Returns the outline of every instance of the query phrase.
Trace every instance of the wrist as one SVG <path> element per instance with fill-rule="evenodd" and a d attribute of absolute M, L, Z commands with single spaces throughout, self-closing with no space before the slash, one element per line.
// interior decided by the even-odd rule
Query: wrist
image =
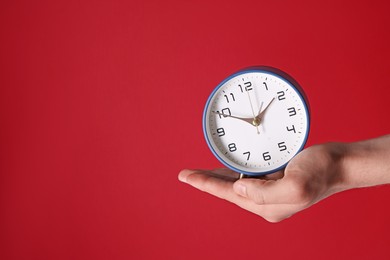
<path fill-rule="evenodd" d="M 349 149 L 348 144 L 344 143 L 336 142 L 332 142 L 324 144 L 324 149 L 327 156 L 327 161 L 328 165 L 327 170 L 331 172 L 330 177 L 328 183 L 329 193 L 332 194 L 342 191 L 354 188 L 354 183 L 349 173 L 348 168 L 348 163 Z"/>
<path fill-rule="evenodd" d="M 340 144 L 341 149 L 340 149 L 342 156 L 340 161 L 341 165 L 341 171 L 344 187 L 348 189 L 373 186 L 383 184 L 390 183 L 390 167 L 387 165 L 390 158 L 389 150 L 390 140 L 389 136 L 386 136 L 375 139 L 352 143 Z"/>

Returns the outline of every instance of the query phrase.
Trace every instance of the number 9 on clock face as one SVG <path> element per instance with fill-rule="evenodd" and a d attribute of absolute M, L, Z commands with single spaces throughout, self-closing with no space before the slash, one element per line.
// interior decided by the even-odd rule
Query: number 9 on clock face
<path fill-rule="evenodd" d="M 294 79 L 285 73 L 277 69 L 269 67 L 252 67 L 238 72 L 228 77 L 217 86 L 208 98 L 203 115 L 203 128 L 206 141 L 213 154 L 227 167 L 244 175 L 257 176 L 273 173 L 284 168 L 295 155 L 303 149 L 308 136 L 310 124 L 308 103 L 302 89 Z"/>

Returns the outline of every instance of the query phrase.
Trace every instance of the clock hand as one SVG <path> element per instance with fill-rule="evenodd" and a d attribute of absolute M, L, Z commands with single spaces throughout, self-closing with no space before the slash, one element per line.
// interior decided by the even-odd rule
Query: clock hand
<path fill-rule="evenodd" d="M 255 117 L 255 115 L 253 107 L 249 93 L 249 91 L 247 91 L 248 97 L 252 112 L 254 119 Z"/>
<path fill-rule="evenodd" d="M 255 117 L 254 122 L 259 125 L 261 122 L 262 118 L 263 118 L 265 113 L 270 106 L 271 104 L 275 99 L 275 96 L 268 104 L 262 112 L 260 107 L 259 114 Z"/>
<path fill-rule="evenodd" d="M 250 124 L 253 126 L 256 126 L 254 122 L 254 119 L 252 118 L 245 118 L 229 115 L 222 113 L 218 111 L 211 111 L 211 112 L 225 117 L 229 117 L 241 120 Z"/>
<path fill-rule="evenodd" d="M 260 120 L 257 119 L 257 115 L 254 119 L 252 124 L 256 126 L 257 132 L 257 134 L 261 134 L 260 133 L 258 126 L 260 125 Z M 258 116 L 260 113 L 264 102 L 261 102 L 260 109 L 259 107 Z"/>
<path fill-rule="evenodd" d="M 258 129 L 258 127 L 260 124 L 262 118 L 272 102 L 273 102 L 275 98 L 273 98 L 269 103 L 266 108 L 262 111 L 261 110 L 263 103 L 263 101 L 261 104 L 258 115 L 253 118 L 246 118 L 229 115 L 222 113 L 218 111 L 210 111 L 213 113 L 217 114 L 221 116 L 234 118 L 240 120 L 241 120 L 250 124 Z M 251 103 L 252 110 L 253 112 L 253 108 Z M 258 133 L 259 135 L 259 130 Z"/>
<path fill-rule="evenodd" d="M 265 102 L 261 102 L 261 104 L 258 112 L 256 117 L 258 117 L 259 116 L 262 109 L 263 103 Z"/>
<path fill-rule="evenodd" d="M 256 127 L 257 133 L 258 134 L 260 134 L 258 126 L 260 124 L 257 124 L 256 117 L 256 115 L 255 115 L 253 107 L 250 96 L 249 91 L 247 91 L 248 97 L 252 112 L 253 116 L 253 119 L 252 124 Z"/>

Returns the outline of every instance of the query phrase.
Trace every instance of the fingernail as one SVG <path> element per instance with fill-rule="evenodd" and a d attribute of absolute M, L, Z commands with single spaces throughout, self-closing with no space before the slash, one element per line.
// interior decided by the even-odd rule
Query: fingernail
<path fill-rule="evenodd" d="M 187 183 L 187 179 L 188 175 L 192 174 L 191 173 L 190 170 L 185 170 L 187 169 L 183 170 L 179 173 L 178 177 L 179 181 L 186 183 Z"/>
<path fill-rule="evenodd" d="M 247 197 L 247 187 L 244 185 L 240 183 L 236 183 L 235 186 L 235 191 L 240 195 L 244 197 Z"/>

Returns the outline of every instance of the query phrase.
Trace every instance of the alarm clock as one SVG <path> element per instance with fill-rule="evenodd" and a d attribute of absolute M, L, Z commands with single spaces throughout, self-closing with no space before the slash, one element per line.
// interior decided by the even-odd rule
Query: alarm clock
<path fill-rule="evenodd" d="M 286 167 L 289 161 L 303 149 L 308 137 L 310 126 L 310 117 L 308 100 L 299 84 L 288 74 L 276 68 L 264 66 L 257 66 L 241 70 L 227 77 L 212 91 L 205 105 L 203 116 L 203 130 L 206 141 L 211 151 L 222 164 L 243 176 L 260 176 L 273 173 Z"/>

